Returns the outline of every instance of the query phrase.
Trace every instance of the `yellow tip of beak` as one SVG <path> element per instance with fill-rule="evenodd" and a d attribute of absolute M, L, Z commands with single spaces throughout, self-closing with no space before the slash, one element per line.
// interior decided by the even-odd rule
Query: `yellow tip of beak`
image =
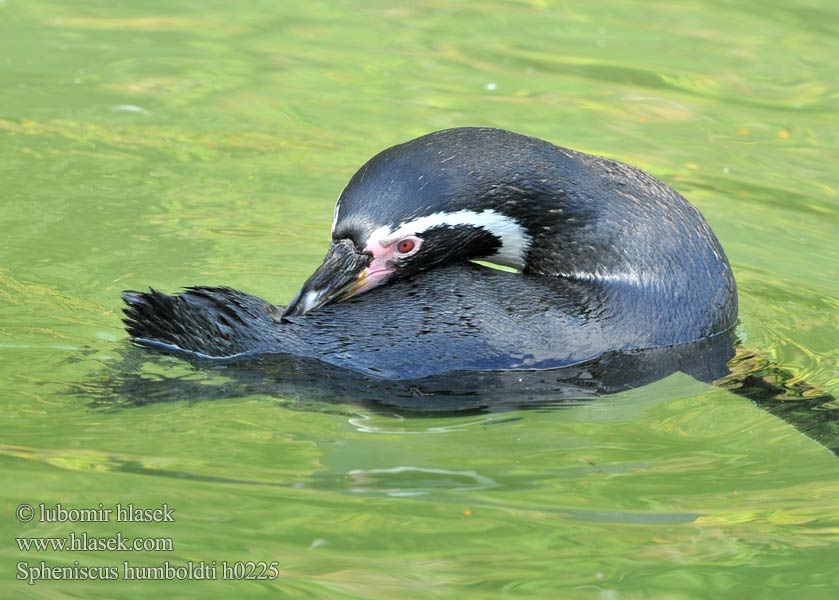
<path fill-rule="evenodd" d="M 356 279 L 348 289 L 341 295 L 340 300 L 345 300 L 350 298 L 357 294 L 367 283 L 369 270 L 369 269 L 365 267 L 359 274 Z"/>

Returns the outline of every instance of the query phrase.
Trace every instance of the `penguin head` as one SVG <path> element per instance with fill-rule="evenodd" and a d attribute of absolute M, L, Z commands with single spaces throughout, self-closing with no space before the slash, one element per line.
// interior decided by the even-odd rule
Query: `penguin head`
<path fill-rule="evenodd" d="M 517 269 L 524 269 L 532 237 L 524 220 L 516 214 L 522 190 L 512 190 L 486 172 L 486 150 L 481 143 L 491 131 L 493 142 L 501 130 L 467 128 L 437 132 L 385 150 L 371 159 L 352 178 L 336 203 L 332 231 L 332 240 L 325 259 L 285 310 L 284 316 L 303 314 L 330 302 L 355 296 L 389 281 L 407 277 L 417 272 L 457 261 L 479 259 Z M 527 140 L 532 139 L 507 132 L 500 132 Z"/>

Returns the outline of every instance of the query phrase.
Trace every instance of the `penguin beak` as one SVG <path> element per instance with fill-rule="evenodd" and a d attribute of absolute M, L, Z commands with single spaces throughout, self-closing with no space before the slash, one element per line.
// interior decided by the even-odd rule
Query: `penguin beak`
<path fill-rule="evenodd" d="M 302 288 L 284 310 L 282 317 L 301 315 L 334 301 L 348 298 L 368 288 L 368 268 L 373 258 L 371 254 L 358 252 L 350 239 L 344 239 L 331 244 L 328 252 L 323 262 L 304 284 Z"/>

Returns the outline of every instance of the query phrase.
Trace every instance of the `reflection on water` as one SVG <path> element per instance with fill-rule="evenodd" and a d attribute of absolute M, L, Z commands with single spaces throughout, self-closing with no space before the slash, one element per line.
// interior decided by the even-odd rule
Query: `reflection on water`
<path fill-rule="evenodd" d="M 92 400 L 91 406 L 104 409 L 192 399 L 201 401 L 255 395 L 292 399 L 281 402 L 291 410 L 346 414 L 339 405 L 349 402 L 374 410 L 377 414 L 399 420 L 424 415 L 469 414 L 574 405 L 649 384 L 681 371 L 691 375 L 699 381 L 711 383 L 746 398 L 839 454 L 839 405 L 836 398 L 806 383 L 764 357 L 739 345 L 733 333 L 688 345 L 627 353 L 611 353 L 596 360 L 565 368 L 533 371 L 498 371 L 454 372 L 417 379 L 381 380 L 316 361 L 285 355 L 265 355 L 252 359 L 229 361 L 192 359 L 193 371 L 177 378 L 164 375 L 149 376 L 141 372 L 157 359 L 168 360 L 136 347 L 122 352 L 122 367 L 102 377 L 91 378 L 80 384 L 77 393 Z M 367 424 L 371 417 L 362 414 L 348 419 L 359 431 L 394 434 L 420 433 L 400 431 L 398 427 Z M 427 428 L 422 433 L 447 433 L 465 430 L 474 422 L 466 420 L 451 426 Z M 482 427 L 491 423 L 480 420 Z"/>
<path fill-rule="evenodd" d="M 390 496 L 406 497 L 429 494 L 433 489 L 445 489 L 464 492 L 489 489 L 500 485 L 490 478 L 473 471 L 454 471 L 450 470 L 407 466 L 400 466 L 386 469 L 355 469 L 348 472 L 352 493 L 384 493 Z"/>

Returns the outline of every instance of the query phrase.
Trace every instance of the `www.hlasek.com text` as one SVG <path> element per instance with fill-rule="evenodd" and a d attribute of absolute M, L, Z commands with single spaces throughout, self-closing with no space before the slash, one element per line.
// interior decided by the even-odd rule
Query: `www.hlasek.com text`
<path fill-rule="evenodd" d="M 20 552 L 36 551 L 41 552 L 47 551 L 60 552 L 102 551 L 121 552 L 169 552 L 174 550 L 173 538 L 167 537 L 124 537 L 120 531 L 113 536 L 102 537 L 92 536 L 85 532 L 77 533 L 71 531 L 67 537 L 16 537 L 16 543 Z"/>

